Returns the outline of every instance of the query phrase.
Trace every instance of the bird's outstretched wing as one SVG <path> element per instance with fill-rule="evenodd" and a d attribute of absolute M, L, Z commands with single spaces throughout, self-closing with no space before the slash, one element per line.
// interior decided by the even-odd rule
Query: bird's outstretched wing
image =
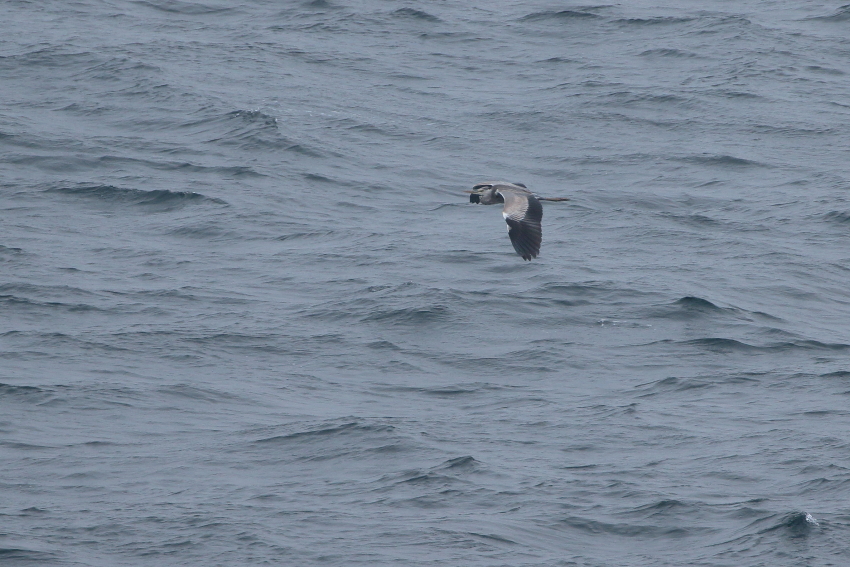
<path fill-rule="evenodd" d="M 541 222 L 542 216 L 542 205 L 535 196 L 529 193 L 519 193 L 511 191 L 499 191 L 504 200 L 503 216 L 508 226 L 508 232 L 515 251 L 525 260 L 530 260 L 538 256 L 542 238 Z"/>

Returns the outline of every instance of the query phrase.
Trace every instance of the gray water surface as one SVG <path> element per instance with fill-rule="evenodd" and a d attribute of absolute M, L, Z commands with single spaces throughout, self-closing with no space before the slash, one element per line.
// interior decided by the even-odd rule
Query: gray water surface
<path fill-rule="evenodd" d="M 533 1 L 491 2 L 82 0 L 3 3 L 0 26 L 0 564 L 14 566 L 319 565 L 644 566 L 813 566 L 850 564 L 850 149 L 850 8 L 838 2 L 635 2 L 601 5 Z M 571 197 L 567 203 L 544 203 L 542 255 L 527 263 L 513 252 L 497 207 L 471 205 L 462 191 L 487 178 L 521 182 L 541 195 Z"/>

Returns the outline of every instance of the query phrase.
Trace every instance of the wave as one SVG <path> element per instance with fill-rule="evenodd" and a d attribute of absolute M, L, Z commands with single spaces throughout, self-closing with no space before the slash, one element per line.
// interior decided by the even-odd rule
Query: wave
<path fill-rule="evenodd" d="M 20 307 L 25 308 L 45 308 L 75 313 L 91 311 L 89 312 L 104 311 L 100 308 L 89 304 L 81 303 L 76 303 L 41 301 L 20 297 L 14 295 L 0 294 L 0 304 L 8 308 Z"/>
<path fill-rule="evenodd" d="M 685 296 L 669 304 L 652 308 L 648 316 L 653 318 L 677 320 L 691 320 L 720 315 L 739 316 L 743 315 L 742 311 L 732 308 L 723 308 L 718 306 L 706 299 L 694 296 Z"/>
<path fill-rule="evenodd" d="M 592 535 L 612 535 L 624 537 L 649 538 L 682 538 L 696 535 L 716 532 L 717 530 L 712 528 L 692 526 L 683 526 L 679 524 L 667 526 L 660 526 L 655 524 L 617 523 L 600 521 L 586 518 L 572 516 L 561 520 L 561 524 L 573 529 Z"/>
<path fill-rule="evenodd" d="M 694 21 L 697 18 L 688 17 L 658 16 L 660 17 L 638 18 L 625 18 L 616 20 L 615 23 L 617 23 L 634 26 L 670 25 L 677 24 L 686 23 Z"/>
<path fill-rule="evenodd" d="M 695 339 L 681 342 L 678 344 L 697 346 L 716 351 L 741 351 L 758 350 L 758 347 L 733 339 L 721 338 L 704 338 L 702 339 Z"/>
<path fill-rule="evenodd" d="M 494 391 L 503 390 L 504 387 L 483 382 L 473 384 L 430 387 L 389 386 L 378 388 L 379 392 L 398 393 L 407 395 L 414 394 L 433 397 L 444 398 L 453 398 L 467 396 L 486 395 Z"/>
<path fill-rule="evenodd" d="M 850 344 L 840 343 L 826 343 L 814 340 L 800 340 L 762 345 L 755 345 L 734 339 L 714 337 L 696 339 L 677 342 L 683 345 L 696 346 L 708 350 L 720 352 L 787 352 L 798 350 L 815 350 L 842 351 L 850 349 Z"/>
<path fill-rule="evenodd" d="M 757 382 L 758 379 L 745 374 L 736 374 L 726 376 L 718 376 L 714 375 L 690 377 L 669 377 L 645 384 L 639 386 L 635 388 L 641 398 L 650 397 L 662 392 L 683 392 L 702 389 L 713 388 L 722 385 Z"/>
<path fill-rule="evenodd" d="M 269 437 L 256 440 L 254 443 L 260 443 L 264 444 L 273 443 L 283 443 L 309 441 L 319 438 L 327 438 L 343 436 L 369 434 L 377 432 L 392 432 L 396 429 L 391 425 L 376 425 L 364 424 L 358 421 L 352 421 L 339 424 L 323 426 L 317 428 Z"/>
<path fill-rule="evenodd" d="M 303 1 L 302 6 L 309 8 L 322 9 L 339 9 L 339 6 L 332 3 L 327 0 L 308 0 L 304 2 Z"/>
<path fill-rule="evenodd" d="M 98 57 L 92 52 L 85 51 L 70 53 L 64 52 L 62 47 L 55 46 L 14 55 L 0 56 L 0 69 L 15 70 L 36 66 L 58 69 L 64 69 L 73 68 L 78 64 L 82 65 L 89 64 Z"/>
<path fill-rule="evenodd" d="M 643 505 L 624 512 L 621 515 L 629 517 L 637 517 L 645 519 L 652 519 L 657 522 L 662 521 L 666 519 L 674 521 L 682 517 L 697 517 L 703 514 L 705 504 L 701 502 L 686 502 L 675 499 L 663 499 L 658 501 Z"/>
<path fill-rule="evenodd" d="M 59 560 L 59 556 L 53 553 L 28 549 L 11 547 L 0 547 L 0 560 L 15 562 L 20 565 L 32 563 L 33 564 L 58 564 Z"/>
<path fill-rule="evenodd" d="M 140 74 L 149 73 L 155 76 L 161 75 L 163 68 L 126 57 L 114 57 L 104 61 L 99 62 L 89 66 L 73 75 L 76 79 L 91 80 L 104 80 L 113 82 L 121 79 L 122 74 L 128 74 L 137 80 Z M 63 111 L 74 110 L 79 110 L 87 108 L 80 103 L 74 103 L 62 108 Z"/>
<path fill-rule="evenodd" d="M 850 371 L 836 371 L 828 373 L 822 374 L 821 373 L 820 377 L 829 378 L 850 378 Z"/>
<path fill-rule="evenodd" d="M 304 428 L 304 424 L 296 424 L 284 427 L 290 431 L 260 438 L 250 443 L 254 450 L 260 451 L 264 458 L 272 459 L 277 458 L 292 461 L 312 462 L 330 460 L 340 458 L 350 458 L 355 455 L 362 459 L 370 455 L 380 457 L 385 454 L 407 451 L 412 447 L 410 439 L 400 434 L 392 424 L 378 422 L 370 423 L 360 419 L 343 418 L 335 422 L 324 423 Z"/>
<path fill-rule="evenodd" d="M 208 240 L 237 240 L 242 236 L 238 233 L 224 228 L 217 222 L 205 222 L 196 224 L 182 226 L 168 231 L 169 235 L 181 237 Z"/>
<path fill-rule="evenodd" d="M 688 311 L 710 312 L 719 312 L 724 310 L 713 303 L 705 299 L 694 296 L 686 296 L 674 302 L 677 305 Z"/>
<path fill-rule="evenodd" d="M 245 399 L 232 394 L 209 388 L 204 388 L 187 384 L 177 384 L 160 388 L 156 391 L 170 396 L 208 403 L 228 403 Z"/>
<path fill-rule="evenodd" d="M 45 192 L 92 199 L 102 203 L 123 204 L 142 207 L 159 212 L 171 211 L 192 204 L 204 203 L 221 204 L 228 204 L 221 199 L 208 197 L 199 193 L 187 191 L 155 190 L 146 190 L 116 187 L 109 185 L 86 185 L 77 187 L 63 187 L 47 190 Z"/>
<path fill-rule="evenodd" d="M 13 293 L 20 294 L 39 295 L 49 297 L 66 297 L 70 295 L 86 297 L 97 297 L 97 293 L 80 288 L 67 285 L 39 285 L 20 282 L 18 283 L 0 284 L 0 293 Z"/>
<path fill-rule="evenodd" d="M 329 230 L 319 230 L 321 231 L 301 232 L 294 232 L 276 237 L 273 239 L 280 241 L 304 239 L 309 239 L 319 237 L 335 236 L 339 235 L 339 231 Z"/>
<path fill-rule="evenodd" d="M 0 245 L 0 258 L 4 257 L 8 258 L 23 255 L 23 249 L 15 247 L 9 247 Z"/>
<path fill-rule="evenodd" d="M 537 63 L 542 64 L 550 63 L 551 64 L 559 64 L 563 63 L 572 64 L 579 63 L 579 60 L 575 59 L 568 58 L 566 57 L 556 56 L 545 59 L 539 61 L 538 59 Z"/>
<path fill-rule="evenodd" d="M 694 58 L 700 56 L 695 53 L 672 48 L 657 48 L 644 51 L 640 53 L 640 56 L 649 57 L 662 57 L 685 58 Z"/>
<path fill-rule="evenodd" d="M 214 14 L 233 11 L 235 9 L 228 7 L 221 7 L 211 6 L 195 2 L 190 2 L 183 0 L 133 0 L 133 3 L 139 5 L 168 13 L 190 15 L 201 15 Z"/>
<path fill-rule="evenodd" d="M 192 131 L 197 135 L 206 137 L 203 143 L 237 147 L 244 150 L 277 149 L 295 153 L 310 157 L 324 157 L 324 153 L 302 143 L 295 142 L 283 135 L 280 131 L 277 118 L 259 110 L 236 110 L 225 114 L 181 124 L 182 129 Z"/>
<path fill-rule="evenodd" d="M 726 98 L 735 99 L 764 100 L 764 96 L 749 92 L 737 90 L 732 90 L 720 89 L 714 92 L 718 95 Z M 766 128 L 761 125 L 762 130 Z M 770 129 L 770 126 L 766 127 Z M 785 131 L 791 131 L 790 129 Z"/>
<path fill-rule="evenodd" d="M 590 287 L 577 285 L 574 293 L 559 293 L 548 284 L 534 290 L 503 294 L 482 290 L 439 289 L 413 284 L 403 284 L 395 286 L 372 286 L 360 290 L 358 294 L 343 300 L 332 300 L 304 306 L 298 313 L 302 318 L 332 321 L 348 320 L 366 323 L 378 323 L 382 326 L 427 324 L 436 325 L 452 323 L 470 315 L 480 306 L 490 312 L 494 309 L 511 311 L 520 305 L 526 314 L 530 311 L 548 315 L 552 306 L 557 308 L 587 305 L 593 301 L 594 290 Z M 603 298 L 613 297 L 621 303 L 629 300 L 622 298 L 628 293 L 615 290 L 595 290 Z M 529 358 L 544 359 L 548 354 L 535 347 L 534 351 L 517 351 L 512 354 L 523 358 L 529 352 Z M 498 267 L 502 274 L 506 268 Z M 559 309 L 559 316 L 566 315 Z M 428 258 L 436 259 L 429 253 Z"/>
<path fill-rule="evenodd" d="M 400 486 L 407 486 L 412 485 L 425 488 L 428 492 L 404 500 L 422 505 L 432 506 L 438 504 L 447 495 L 441 490 L 435 493 L 435 489 L 445 489 L 452 485 L 460 484 L 468 485 L 470 481 L 468 477 L 478 473 L 487 473 L 487 468 L 471 456 L 467 455 L 447 460 L 436 466 L 425 469 L 413 469 L 382 477 L 378 482 L 381 486 L 380 490 Z"/>
<path fill-rule="evenodd" d="M 732 515 L 739 519 L 754 519 L 745 527 L 739 531 L 733 539 L 719 543 L 724 548 L 723 555 L 734 554 L 739 557 L 743 554 L 753 554 L 763 561 L 768 559 L 768 564 L 783 564 L 788 555 L 781 548 L 784 542 L 792 542 L 804 539 L 821 529 L 821 522 L 810 513 L 805 511 L 795 511 L 782 514 L 746 506 L 734 509 Z M 776 561 L 769 561 L 771 556 L 776 557 Z"/>
<path fill-rule="evenodd" d="M 674 160 L 701 165 L 705 165 L 713 167 L 732 167 L 736 168 L 755 167 L 768 167 L 768 164 L 724 154 L 705 154 L 701 155 L 695 155 L 678 158 L 674 158 Z"/>
<path fill-rule="evenodd" d="M 447 460 L 433 470 L 445 470 L 469 472 L 480 469 L 481 465 L 478 461 L 471 456 L 463 456 Z"/>
<path fill-rule="evenodd" d="M 591 12 L 576 10 L 565 10 L 553 11 L 543 11 L 531 13 L 520 18 L 519 21 L 532 21 L 551 20 L 558 21 L 581 20 L 596 19 L 602 17 Z"/>
<path fill-rule="evenodd" d="M 630 91 L 620 91 L 604 95 L 617 104 L 632 106 L 643 104 L 645 103 L 667 107 L 674 106 L 686 106 L 691 104 L 693 99 L 671 94 L 652 94 Z"/>
<path fill-rule="evenodd" d="M 400 8 L 391 13 L 394 16 L 408 18 L 431 22 L 441 22 L 440 18 L 423 11 L 411 8 Z"/>
<path fill-rule="evenodd" d="M 12 397 L 18 399 L 19 401 L 40 402 L 52 395 L 50 391 L 37 387 L 33 386 L 11 385 L 13 384 L 0 383 L 0 398 L 8 398 Z"/>
<path fill-rule="evenodd" d="M 614 285 L 610 282 L 598 282 L 591 281 L 582 283 L 568 283 L 556 282 L 548 283 L 523 293 L 519 296 L 524 299 L 544 300 L 556 305 L 567 306 L 573 306 L 586 305 L 594 301 L 607 302 L 622 302 L 637 298 L 656 295 L 654 293 L 646 292 L 631 288 L 625 288 Z M 518 298 L 518 296 L 511 295 L 510 298 Z"/>
<path fill-rule="evenodd" d="M 850 211 L 832 211 L 826 214 L 822 217 L 828 221 L 840 224 L 845 224 L 850 223 Z"/>
<path fill-rule="evenodd" d="M 97 159 L 87 160 L 79 159 L 75 161 L 80 165 L 98 169 L 104 164 L 126 164 L 130 166 L 141 166 L 163 171 L 180 171 L 193 173 L 214 175 L 219 178 L 223 176 L 230 176 L 234 178 L 245 177 L 266 177 L 249 166 L 208 166 L 182 161 L 159 161 L 111 155 L 104 155 Z M 51 163 L 52 158 L 48 156 L 42 158 L 30 155 L 29 160 L 36 164 L 43 160 Z"/>
<path fill-rule="evenodd" d="M 816 16 L 807 19 L 831 22 L 845 22 L 850 21 L 850 3 L 839 7 L 836 11 L 829 15 L 823 16 Z"/>
<path fill-rule="evenodd" d="M 804 511 L 799 511 L 786 514 L 782 516 L 771 525 L 756 532 L 760 535 L 774 532 L 778 532 L 792 538 L 806 537 L 814 530 L 820 527 L 820 522 L 809 513 Z M 751 524 L 754 526 L 776 518 L 776 514 L 768 518 L 764 518 Z"/>
<path fill-rule="evenodd" d="M 409 325 L 415 325 L 442 321 L 448 319 L 449 308 L 441 305 L 434 305 L 436 306 L 387 309 L 376 310 L 361 319 L 365 322 L 371 321 L 382 322 L 386 322 Z"/>

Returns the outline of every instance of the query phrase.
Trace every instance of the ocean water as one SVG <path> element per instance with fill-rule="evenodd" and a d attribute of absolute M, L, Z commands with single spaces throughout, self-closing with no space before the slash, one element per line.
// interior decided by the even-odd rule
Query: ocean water
<path fill-rule="evenodd" d="M 339 565 L 400 566 L 845 566 L 850 562 L 850 9 L 840 2 L 757 1 L 584 4 L 531 0 L 462 3 L 436 1 L 10 0 L 3 3 L 0 29 L 0 562 L 5 566 Z M 539 195 L 572 199 L 544 204 L 542 255 L 526 263 L 512 249 L 498 208 L 470 204 L 463 189 L 492 178 L 524 183 Z"/>

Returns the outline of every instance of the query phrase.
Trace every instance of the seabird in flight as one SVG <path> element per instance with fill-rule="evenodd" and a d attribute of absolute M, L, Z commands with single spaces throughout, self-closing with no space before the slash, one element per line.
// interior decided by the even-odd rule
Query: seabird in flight
<path fill-rule="evenodd" d="M 502 214 L 507 224 L 509 236 L 515 250 L 524 260 L 530 260 L 538 256 L 542 238 L 541 226 L 542 212 L 541 201 L 567 201 L 567 198 L 546 198 L 537 196 L 528 190 L 524 184 L 520 183 L 499 182 L 477 183 L 470 192 L 470 202 L 488 205 L 504 203 Z"/>

